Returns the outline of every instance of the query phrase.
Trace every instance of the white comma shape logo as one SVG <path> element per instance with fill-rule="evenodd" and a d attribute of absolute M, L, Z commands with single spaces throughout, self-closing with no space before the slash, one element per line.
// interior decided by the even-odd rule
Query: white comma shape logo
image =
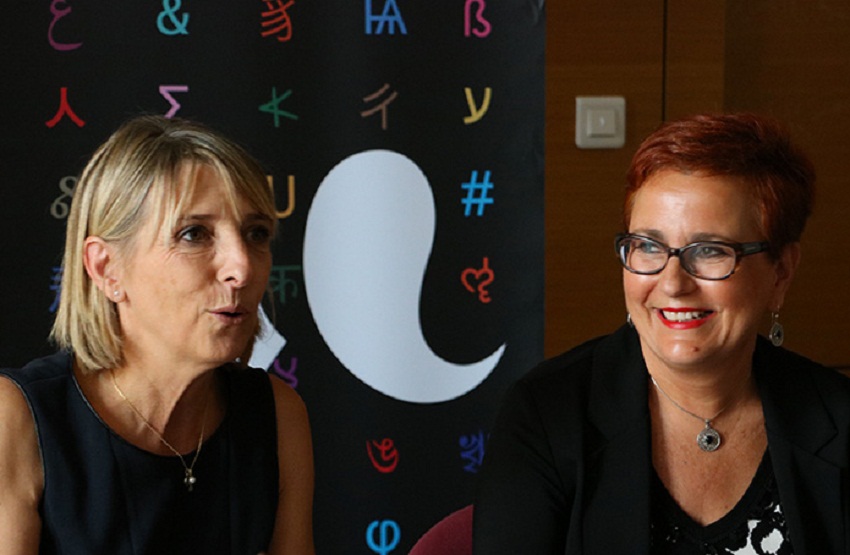
<path fill-rule="evenodd" d="M 251 357 L 249 361 L 248 365 L 255 368 L 269 369 L 280 352 L 286 346 L 286 339 L 278 332 L 260 304 L 258 307 L 258 316 L 260 324 L 261 332 L 255 339 Z"/>
<path fill-rule="evenodd" d="M 318 188 L 308 214 L 303 249 L 303 275 L 308 303 L 318 329 L 328 347 L 345 368 L 370 387 L 392 398 L 413 403 L 436 403 L 460 397 L 477 387 L 495 368 L 506 348 L 504 343 L 487 357 L 472 364 L 452 364 L 434 353 L 427 344 L 420 325 L 419 308 L 421 289 L 435 234 L 436 209 L 430 185 L 419 167 L 404 155 L 387 150 L 370 150 L 355 154 L 343 160 L 330 171 Z"/>

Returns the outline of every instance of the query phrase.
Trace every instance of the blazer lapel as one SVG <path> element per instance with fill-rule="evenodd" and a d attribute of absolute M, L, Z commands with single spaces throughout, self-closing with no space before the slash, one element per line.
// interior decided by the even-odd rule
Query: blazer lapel
<path fill-rule="evenodd" d="M 584 493 L 585 508 L 583 537 L 585 554 L 599 554 L 628 553 L 632 555 L 648 554 L 650 539 L 650 494 L 652 470 L 650 448 L 650 423 L 647 400 L 647 373 L 640 354 L 639 340 L 634 330 L 624 327 L 611 338 L 615 343 L 604 342 L 596 349 L 589 404 L 590 421 L 595 428 L 588 438 L 587 477 Z"/>
<path fill-rule="evenodd" d="M 843 505 L 849 494 L 842 466 L 850 450 L 847 434 L 839 431 L 850 427 L 850 411 L 845 407 L 829 406 L 810 373 L 801 370 L 799 360 L 790 358 L 786 351 L 772 347 L 761 338 L 754 357 L 754 373 L 762 398 L 772 463 L 792 542 L 796 555 L 847 554 L 850 512 Z M 584 487 L 581 494 L 585 504 L 582 554 L 625 553 L 643 555 L 649 553 L 651 506 L 651 424 L 648 410 L 646 369 L 640 354 L 639 338 L 633 330 L 624 328 L 596 348 L 589 400 L 589 417 L 592 429 L 588 433 Z M 836 396 L 832 404 L 846 404 L 844 396 Z"/>
<path fill-rule="evenodd" d="M 784 351 L 765 344 L 761 339 L 754 358 L 755 375 L 762 399 L 770 452 L 782 505 L 795 553 L 800 554 L 846 553 L 847 516 L 843 501 L 846 497 L 840 464 L 847 453 L 845 436 L 838 433 L 835 421 L 824 401 L 810 373 L 791 368 Z"/>

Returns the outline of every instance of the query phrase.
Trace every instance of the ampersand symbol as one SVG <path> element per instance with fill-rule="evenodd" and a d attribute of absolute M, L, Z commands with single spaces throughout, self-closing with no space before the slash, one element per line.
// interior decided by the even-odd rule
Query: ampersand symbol
<path fill-rule="evenodd" d="M 488 257 L 483 257 L 483 267 L 480 269 L 468 268 L 463 271 L 461 275 L 461 280 L 464 286 L 468 291 L 473 292 L 478 291 L 478 297 L 480 302 L 484 303 L 488 303 L 492 300 L 485 288 L 494 281 L 494 272 L 489 267 L 489 262 Z M 471 283 L 471 276 L 478 280 L 477 285 Z"/>
<path fill-rule="evenodd" d="M 69 202 L 72 197 L 77 180 L 77 178 L 73 176 L 67 176 L 60 179 L 59 187 L 62 192 L 62 194 L 55 199 L 51 205 L 50 210 L 51 215 L 57 219 L 65 219 L 68 215 L 70 209 Z"/>
<path fill-rule="evenodd" d="M 184 14 L 178 19 L 178 12 L 181 8 L 181 0 L 162 0 L 163 11 L 159 13 L 157 20 L 157 25 L 160 32 L 165 35 L 173 36 L 179 34 L 188 34 L 187 27 L 189 18 L 189 14 Z M 165 18 L 169 19 L 172 25 L 170 28 L 165 25 Z"/>
<path fill-rule="evenodd" d="M 366 533 L 366 540 L 369 547 L 372 551 L 379 555 L 386 555 L 396 548 L 400 540 L 400 529 L 397 523 L 391 520 L 376 521 L 371 522 Z M 388 530 L 392 530 L 392 537 L 388 539 Z M 375 532 L 377 528 L 379 532 L 378 539 L 375 538 Z"/>

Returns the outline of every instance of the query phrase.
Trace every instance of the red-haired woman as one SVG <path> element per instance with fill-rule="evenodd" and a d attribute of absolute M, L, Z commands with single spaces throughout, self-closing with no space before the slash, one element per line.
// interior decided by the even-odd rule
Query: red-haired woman
<path fill-rule="evenodd" d="M 629 168 L 624 211 L 624 232 L 616 238 L 616 253 L 622 265 L 628 323 L 611 335 L 591 341 L 545 363 L 520 380 L 508 394 L 492 435 L 480 478 L 475 514 L 475 553 L 535 554 L 850 553 L 850 379 L 780 347 L 784 335 L 778 318 L 800 257 L 800 238 L 813 203 L 814 169 L 777 122 L 750 114 L 696 116 L 663 125 L 642 143 Z"/>

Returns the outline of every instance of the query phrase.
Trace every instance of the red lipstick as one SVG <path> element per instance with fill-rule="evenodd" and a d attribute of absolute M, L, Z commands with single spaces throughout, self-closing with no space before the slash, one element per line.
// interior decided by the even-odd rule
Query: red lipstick
<path fill-rule="evenodd" d="M 663 324 L 670 329 L 681 330 L 693 329 L 701 326 L 714 316 L 715 312 L 696 308 L 685 307 L 683 308 L 668 308 L 656 309 L 656 313 Z"/>

